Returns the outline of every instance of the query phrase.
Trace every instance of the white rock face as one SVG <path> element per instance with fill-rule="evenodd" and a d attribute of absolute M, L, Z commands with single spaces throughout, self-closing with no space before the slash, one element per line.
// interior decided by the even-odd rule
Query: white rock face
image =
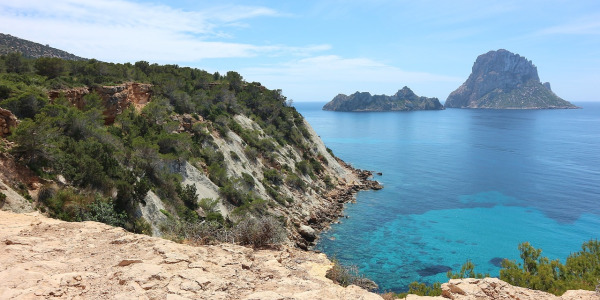
<path fill-rule="evenodd" d="M 161 199 L 152 191 L 148 191 L 148 192 L 144 200 L 145 200 L 146 206 L 140 203 L 137 208 L 136 215 L 145 219 L 150 223 L 152 230 L 152 234 L 155 236 L 160 236 L 161 234 L 159 228 L 160 224 L 167 221 L 167 218 L 165 214 L 160 211 L 162 210 L 166 211 Z"/>
<path fill-rule="evenodd" d="M 0 210 L 11 211 L 20 213 L 31 212 L 34 210 L 30 202 L 15 191 L 10 187 L 0 180 L 0 193 L 5 194 L 6 198 L 3 203 L 0 201 Z"/>

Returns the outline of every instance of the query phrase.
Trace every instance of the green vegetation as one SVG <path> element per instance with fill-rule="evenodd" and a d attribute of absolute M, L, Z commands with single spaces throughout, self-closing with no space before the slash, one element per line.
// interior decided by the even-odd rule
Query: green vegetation
<path fill-rule="evenodd" d="M 121 64 L 106 63 L 95 60 L 65 60 L 57 58 L 28 58 L 15 52 L 0 56 L 0 107 L 11 110 L 21 121 L 9 139 L 16 144 L 9 151 L 22 163 L 44 178 L 53 179 L 63 176 L 71 188 L 57 190 L 49 186 L 38 198 L 37 205 L 55 217 L 70 221 L 95 220 L 126 228 L 132 231 L 148 233 L 151 226 L 134 214 L 138 204 L 145 205 L 146 194 L 151 190 L 162 199 L 167 208 L 166 212 L 178 221 L 190 223 L 207 221 L 224 226 L 234 222 L 223 217 L 215 208 L 219 199 L 199 201 L 195 186 L 182 186 L 180 177 L 173 173 L 172 166 L 188 160 L 207 171 L 209 179 L 219 187 L 222 200 L 232 207 L 237 222 L 267 213 L 270 205 L 287 205 L 290 201 L 280 191 L 280 186 L 287 184 L 293 189 L 306 189 L 304 182 L 288 168 L 283 170 L 277 161 L 280 150 L 285 146 L 299 152 L 305 160 L 300 164 L 302 172 L 313 177 L 322 171 L 321 159 L 307 147 L 305 139 L 310 136 L 301 115 L 293 108 L 279 90 L 270 90 L 255 82 L 247 83 L 237 72 L 229 72 L 225 75 L 174 65 L 161 66 L 143 61 Z M 141 111 L 132 107 L 122 109 L 113 122 L 105 119 L 102 96 L 95 92 L 85 95 L 76 107 L 66 95 L 65 89 L 87 87 L 94 92 L 98 86 L 122 84 L 128 82 L 148 83 L 152 85 L 152 99 Z M 264 166 L 264 179 L 244 172 L 240 178 L 229 177 L 224 153 L 241 164 L 241 154 L 234 152 L 222 153 L 214 140 L 218 135 L 227 139 L 230 131 L 238 134 L 246 145 L 243 153 L 252 164 L 259 162 Z M 260 126 L 261 130 L 244 128 L 232 117 L 239 114 L 247 116 Z M 193 120 L 192 126 L 182 131 L 175 115 L 184 115 Z M 256 184 L 263 184 L 272 200 L 259 198 L 255 191 Z M 63 90 L 56 100 L 49 101 L 50 90 Z M 204 214 L 197 214 L 201 207 Z"/>
<path fill-rule="evenodd" d="M 590 290 L 595 290 L 600 283 L 600 241 L 596 240 L 590 240 L 582 244 L 581 251 L 570 254 L 566 259 L 566 263 L 562 264 L 559 260 L 550 260 L 546 257 L 541 256 L 542 250 L 535 248 L 526 242 L 519 245 L 520 256 L 523 262 L 504 260 L 502 264 L 502 269 L 500 272 L 500 279 L 514 285 L 533 289 L 546 291 L 557 295 L 561 295 L 567 290 L 577 289 Z"/>
<path fill-rule="evenodd" d="M 541 256 L 542 250 L 534 248 L 527 242 L 522 243 L 518 246 L 522 262 L 504 260 L 500 272 L 500 279 L 512 285 L 532 289 L 548 292 L 559 296 L 568 290 L 597 290 L 600 285 L 600 241 L 591 240 L 583 243 L 581 251 L 570 254 L 566 259 L 566 264 L 561 263 L 558 259 L 550 260 L 546 257 Z M 409 292 L 400 294 L 388 293 L 383 295 L 385 299 L 404 298 L 408 294 L 414 294 L 422 296 L 434 296 L 441 295 L 441 285 L 438 281 L 432 285 L 416 282 L 409 284 Z M 474 272 L 475 266 L 469 259 L 461 268 L 456 274 L 449 270 L 447 274 L 448 279 L 471 278 L 481 278 L 490 277 L 490 275 Z"/>

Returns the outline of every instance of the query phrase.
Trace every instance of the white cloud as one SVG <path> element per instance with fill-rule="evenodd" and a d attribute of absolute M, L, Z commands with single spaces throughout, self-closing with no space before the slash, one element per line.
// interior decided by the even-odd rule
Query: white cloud
<path fill-rule="evenodd" d="M 332 97 L 340 93 L 348 94 L 357 91 L 366 91 L 375 94 L 392 94 L 405 85 L 411 87 L 418 95 L 420 91 L 427 94 L 419 94 L 431 97 L 438 93 L 440 98 L 447 96 L 447 93 L 464 81 L 464 78 L 459 78 L 422 72 L 405 71 L 399 68 L 366 58 L 345 58 L 334 55 L 326 55 L 299 59 L 278 65 L 241 69 L 240 73 L 249 81 L 257 80 L 270 87 L 277 87 L 282 89 L 285 95 L 298 101 L 325 101 L 324 97 Z"/>
<path fill-rule="evenodd" d="M 246 19 L 269 16 L 277 16 L 279 13 L 269 8 L 261 7 L 228 5 L 207 8 L 201 11 L 186 11 L 163 5 L 134 3 L 122 0 L 54 0 L 6 1 L 0 0 L 0 23 L 11 25 L 4 32 L 62 49 L 84 57 L 116 62 L 144 60 L 161 63 L 184 62 L 191 62 L 209 58 L 250 57 L 262 54 L 277 55 L 282 52 L 302 55 L 330 48 L 326 45 L 320 45 L 304 47 L 267 46 L 230 42 L 231 36 L 223 29 L 247 26 L 243 23 Z"/>
<path fill-rule="evenodd" d="M 572 35 L 600 35 L 600 15 L 596 15 L 579 19 L 572 22 L 546 28 L 538 32 L 538 34 L 543 35 L 553 35 L 557 34 Z"/>

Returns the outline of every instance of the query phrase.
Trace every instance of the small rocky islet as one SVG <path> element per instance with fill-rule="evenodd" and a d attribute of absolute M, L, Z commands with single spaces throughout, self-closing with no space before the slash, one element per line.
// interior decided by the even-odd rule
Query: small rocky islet
<path fill-rule="evenodd" d="M 403 111 L 426 110 L 443 110 L 444 107 L 437 98 L 430 98 L 416 95 L 411 89 L 405 86 L 392 96 L 382 95 L 372 95 L 367 92 L 356 92 L 351 95 L 339 94 L 324 106 L 322 110 L 337 111 L 357 112 L 364 111 Z"/>

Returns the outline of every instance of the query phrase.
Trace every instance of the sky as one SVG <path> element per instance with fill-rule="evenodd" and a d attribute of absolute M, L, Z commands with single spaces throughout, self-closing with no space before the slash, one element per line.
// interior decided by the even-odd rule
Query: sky
<path fill-rule="evenodd" d="M 357 91 L 391 95 L 406 85 L 419 96 L 436 97 L 442 101 L 465 81 L 477 56 L 492 50 L 505 49 L 530 59 L 536 66 L 542 83 L 548 81 L 557 95 L 572 102 L 600 101 L 600 1 L 596 0 L 521 0 L 517 1 L 471 0 L 438 1 L 368 0 L 245 0 L 198 1 L 86 0 L 0 0 L 0 32 L 54 47 L 83 57 L 118 63 L 142 61 L 192 67 L 223 74 L 231 70 L 239 72 L 247 82 L 257 81 L 271 89 L 281 89 L 284 95 L 296 102 L 313 101 L 327 102 L 339 93 L 350 94 Z"/>

